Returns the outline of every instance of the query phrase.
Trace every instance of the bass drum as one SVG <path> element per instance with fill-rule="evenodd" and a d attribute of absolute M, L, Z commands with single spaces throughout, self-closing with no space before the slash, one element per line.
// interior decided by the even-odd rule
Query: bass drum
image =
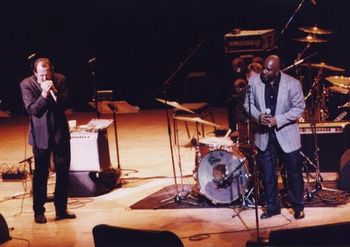
<path fill-rule="evenodd" d="M 215 204 L 229 204 L 238 199 L 239 199 L 241 194 L 244 193 L 248 185 L 249 176 L 248 169 L 248 162 L 244 156 L 238 150 L 230 152 L 223 150 L 215 150 L 208 153 L 202 158 L 198 168 L 198 181 L 201 193 Z"/>

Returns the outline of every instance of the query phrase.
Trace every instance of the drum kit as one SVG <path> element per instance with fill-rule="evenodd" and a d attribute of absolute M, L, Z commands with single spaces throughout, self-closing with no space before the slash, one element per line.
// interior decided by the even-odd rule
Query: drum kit
<path fill-rule="evenodd" d="M 340 117 L 345 115 L 343 114 L 339 115 L 339 108 L 343 111 L 348 107 L 347 102 L 349 102 L 350 88 L 350 78 L 337 75 L 330 75 L 326 77 L 325 75 L 331 73 L 340 73 L 345 71 L 345 69 L 327 64 L 323 62 L 317 63 L 305 63 L 305 62 L 300 65 L 309 69 L 309 74 L 311 75 L 313 71 L 315 75 L 310 88 L 306 88 L 307 86 L 303 85 L 305 90 L 307 91 L 305 98 L 306 104 L 306 109 L 302 121 L 317 122 L 322 122 L 332 120 L 339 121 L 343 119 Z M 324 38 L 320 38 L 316 35 L 327 35 L 332 33 L 331 31 L 315 26 L 310 27 L 301 27 L 298 29 L 308 34 L 305 37 L 293 39 L 298 42 L 306 43 L 306 46 L 302 52 L 298 54 L 297 59 L 298 61 L 302 57 L 306 50 L 311 47 L 312 44 L 324 43 L 328 41 Z M 303 78 L 299 73 L 300 81 L 303 82 Z"/>
<path fill-rule="evenodd" d="M 248 161 L 244 154 L 240 151 L 239 144 L 232 141 L 229 136 L 232 131 L 228 131 L 224 137 L 206 137 L 200 138 L 198 128 L 197 133 L 196 140 L 194 141 L 196 153 L 195 158 L 195 164 L 193 172 L 193 176 L 196 183 L 192 188 L 191 195 L 198 199 L 198 197 L 203 196 L 209 200 L 213 204 L 231 204 L 238 199 L 247 198 L 252 193 L 252 189 L 249 190 L 250 180 Z M 218 128 L 221 126 L 212 122 L 204 120 L 198 117 L 186 117 L 174 116 L 173 118 L 177 120 L 191 122 L 196 124 L 197 128 L 199 124 Z M 180 103 L 159 99 L 155 100 L 184 111 L 189 112 L 192 110 L 183 107 Z M 233 133 L 234 137 L 238 133 Z"/>

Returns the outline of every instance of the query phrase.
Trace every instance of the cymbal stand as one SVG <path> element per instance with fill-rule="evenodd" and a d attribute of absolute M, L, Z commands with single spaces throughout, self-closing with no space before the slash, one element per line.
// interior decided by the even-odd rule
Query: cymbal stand
<path fill-rule="evenodd" d="M 246 209 L 253 208 L 255 208 L 255 199 L 251 197 L 254 190 L 254 187 L 253 187 L 249 190 L 246 191 L 244 187 L 243 178 L 247 174 L 242 173 L 242 166 L 243 166 L 246 159 L 245 159 L 241 161 L 240 160 L 241 164 L 235 169 L 239 168 L 239 176 L 238 174 L 239 179 L 238 186 L 238 190 L 240 194 L 241 198 L 241 203 L 239 211 L 233 215 L 232 214 L 232 218 L 236 217 L 237 216 L 243 211 Z"/>
<path fill-rule="evenodd" d="M 177 180 L 177 176 L 175 166 L 174 155 L 174 151 L 172 138 L 172 134 L 170 120 L 168 109 L 166 106 L 165 110 L 167 123 L 168 136 L 169 140 L 169 145 L 171 154 L 172 168 L 176 193 L 176 194 L 168 198 L 161 201 L 161 205 L 153 209 L 157 209 L 170 204 L 175 203 L 179 205 L 183 202 L 187 202 L 184 200 L 184 195 L 183 195 L 179 192 Z M 165 101 L 165 105 L 167 105 L 167 89 L 170 84 L 170 83 L 177 73 L 181 70 L 191 57 L 195 54 L 202 44 L 203 44 L 204 40 L 202 39 L 197 45 L 190 53 L 185 59 L 184 61 L 179 63 L 178 67 L 175 70 L 168 78 L 168 79 L 163 82 L 163 97 Z"/>

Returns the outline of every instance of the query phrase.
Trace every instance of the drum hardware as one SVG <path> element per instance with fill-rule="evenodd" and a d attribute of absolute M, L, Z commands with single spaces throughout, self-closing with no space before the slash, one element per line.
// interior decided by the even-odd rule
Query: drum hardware
<path fill-rule="evenodd" d="M 305 197 L 306 198 L 310 201 L 313 197 L 315 190 L 313 192 L 311 189 L 310 180 L 310 176 L 308 164 L 312 166 L 312 167 L 316 169 L 316 173 L 318 171 L 317 166 L 316 164 L 311 161 L 309 157 L 305 155 L 305 154 L 301 151 L 299 152 L 304 159 L 303 163 L 303 167 L 306 174 L 306 187 L 307 191 Z M 316 179 L 316 188 L 320 188 L 320 184 L 317 182 L 322 182 L 323 180 L 321 174 L 316 174 L 316 178 L 319 177 L 319 179 Z"/>
<path fill-rule="evenodd" d="M 172 203 L 180 204 L 183 202 L 196 205 L 196 203 L 190 202 L 185 200 L 186 196 L 190 193 L 184 192 L 184 186 L 182 186 L 182 191 L 180 192 L 178 187 L 177 176 L 175 166 L 174 155 L 174 151 L 172 137 L 170 119 L 167 107 L 165 109 L 166 116 L 169 144 L 171 154 L 172 168 L 176 193 L 176 194 L 166 199 L 161 201 L 161 205 L 154 209 L 160 208 L 165 205 L 168 205 Z M 168 105 L 167 96 L 167 89 L 170 84 L 172 80 L 176 75 L 185 65 L 190 59 L 200 48 L 204 41 L 203 38 L 192 51 L 188 55 L 183 61 L 179 63 L 178 67 L 175 70 L 163 83 L 162 92 L 163 92 L 164 104 Z M 181 163 L 179 163 L 180 170 L 181 174 L 180 175 L 181 179 L 183 179 L 182 169 L 181 167 Z"/>
<path fill-rule="evenodd" d="M 312 112 L 311 113 L 313 119 L 316 115 L 318 121 L 325 121 L 328 116 L 328 109 L 326 105 L 328 95 L 327 92 L 325 85 L 324 85 L 320 83 L 322 77 L 323 71 L 321 67 L 318 71 L 318 72 L 308 93 L 305 97 L 304 99 L 306 102 L 311 95 L 311 108 Z"/>
<path fill-rule="evenodd" d="M 305 155 L 304 153 L 300 152 L 301 156 L 305 159 L 304 164 L 304 167 L 307 172 L 307 191 L 306 198 L 309 200 L 313 199 L 314 195 L 314 193 L 321 190 L 332 191 L 338 191 L 338 190 L 327 188 L 323 186 L 323 178 L 322 178 L 320 170 L 319 155 L 318 156 L 319 150 L 318 141 L 316 129 L 316 121 L 312 122 L 310 126 L 311 126 L 312 133 L 314 140 L 314 158 L 315 162 L 312 162 L 310 158 Z M 308 166 L 305 166 L 307 164 L 315 168 L 315 187 L 312 191 L 309 180 Z"/>

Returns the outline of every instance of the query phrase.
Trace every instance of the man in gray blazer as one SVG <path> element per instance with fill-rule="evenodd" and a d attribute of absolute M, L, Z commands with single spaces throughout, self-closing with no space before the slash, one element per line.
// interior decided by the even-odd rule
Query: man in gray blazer
<path fill-rule="evenodd" d="M 283 163 L 287 171 L 288 191 L 288 196 L 294 211 L 294 218 L 299 219 L 304 218 L 304 201 L 303 197 L 304 189 L 304 185 L 302 175 L 302 164 L 300 155 L 301 141 L 298 123 L 298 119 L 303 113 L 305 106 L 303 91 L 300 82 L 294 78 L 280 71 L 281 63 L 278 56 L 272 55 L 265 59 L 263 72 L 259 75 L 250 78 L 249 83 L 250 87 L 246 95 L 246 99 L 244 105 L 245 110 L 249 113 L 250 108 L 251 115 L 259 124 L 259 129 L 255 136 L 255 145 L 258 149 L 257 160 L 263 180 L 266 205 L 266 211 L 261 216 L 262 220 L 281 213 L 278 191 L 276 168 L 278 160 Z"/>
<path fill-rule="evenodd" d="M 35 162 L 35 167 L 33 179 L 33 201 L 34 219 L 36 223 L 46 223 L 45 210 L 44 203 L 45 205 L 47 194 L 47 184 L 51 154 L 53 154 L 53 158 L 56 174 L 56 182 L 54 196 L 54 201 L 56 212 L 56 220 L 76 217 L 74 214 L 67 211 L 67 200 L 68 180 L 70 161 L 70 135 L 67 120 L 64 111 L 66 109 L 68 100 L 68 88 L 63 75 L 53 72 L 53 67 L 49 59 L 45 58 L 38 58 L 34 64 L 34 75 L 26 78 L 20 83 L 23 101 L 30 118 L 29 144 L 33 146 L 33 151 Z"/>

